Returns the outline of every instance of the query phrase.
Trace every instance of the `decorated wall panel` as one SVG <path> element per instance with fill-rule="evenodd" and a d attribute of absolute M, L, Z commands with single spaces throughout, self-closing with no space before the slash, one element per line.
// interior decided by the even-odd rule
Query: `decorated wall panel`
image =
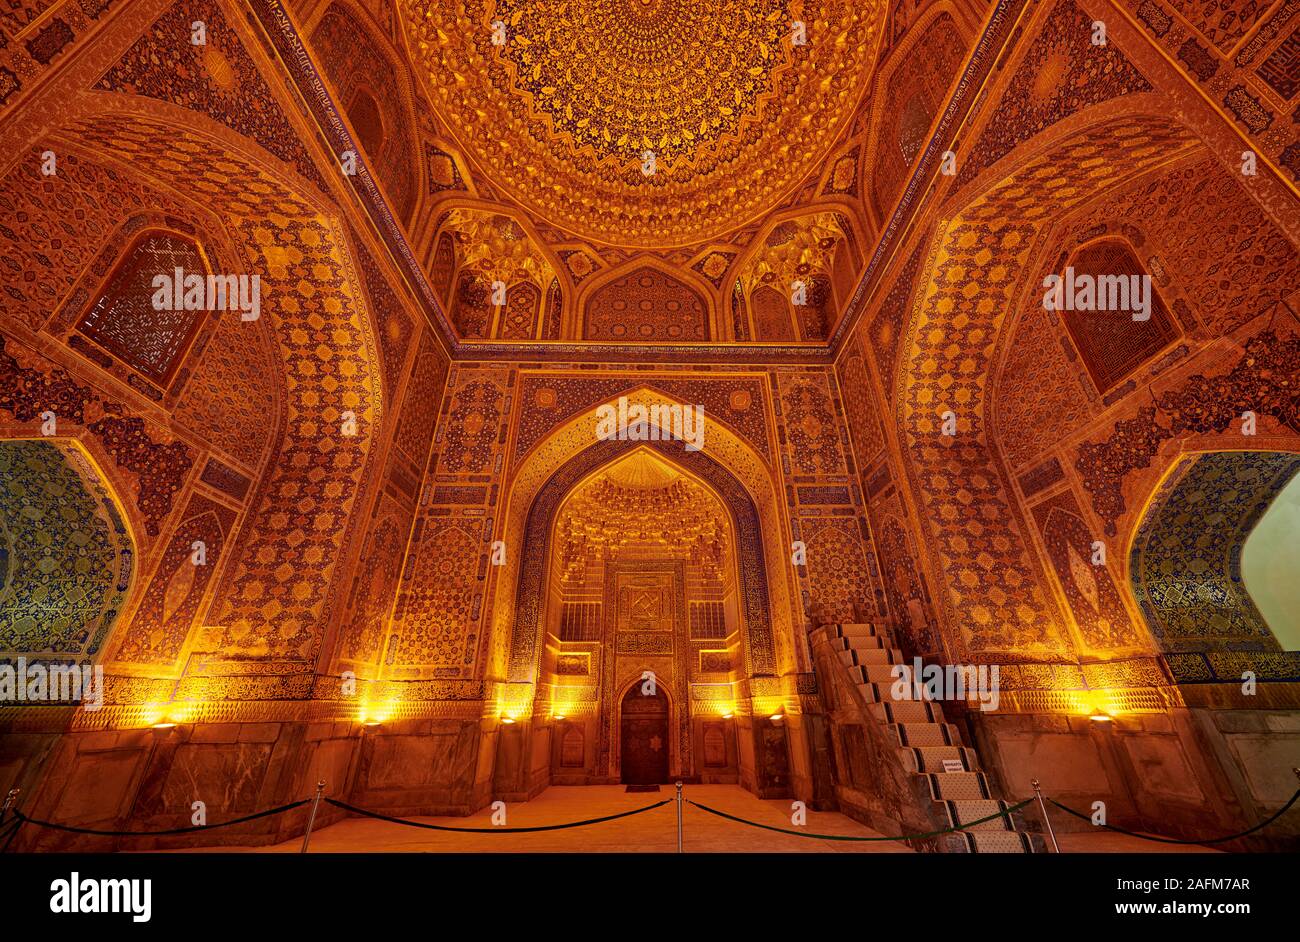
<path fill-rule="evenodd" d="M 1297 86 L 1295 61 L 1300 44 L 1300 4 L 1296 0 L 1268 3 L 1252 0 L 1130 0 L 1140 25 L 1167 54 L 1176 58 L 1182 71 L 1249 137 L 1262 155 L 1275 162 L 1290 181 L 1300 181 L 1300 128 L 1293 118 Z"/>
<path fill-rule="evenodd" d="M 1041 536 L 1047 555 L 1077 632 L 1076 646 L 1081 653 L 1092 654 L 1143 649 L 1142 641 L 1124 604 L 1110 564 L 1098 555 L 1095 538 L 1072 492 L 1063 491 L 1034 506 L 1032 514 Z"/>
<path fill-rule="evenodd" d="M 353 582 L 350 616 L 342 633 L 337 656 L 348 661 L 370 665 L 378 663 L 390 629 L 390 620 L 411 524 L 411 510 L 385 493 L 377 509 L 364 545 Z"/>
<path fill-rule="evenodd" d="M 969 154 L 965 155 L 958 172 L 959 187 L 1012 151 L 1016 147 L 1052 125 L 1088 107 L 1126 95 L 1152 91 L 1152 86 L 1113 41 L 1101 46 L 1091 43 L 1093 19 L 1071 0 L 1058 0 L 1041 22 L 1043 26 L 1013 76 L 991 118 Z"/>
<path fill-rule="evenodd" d="M 214 0 L 182 0 L 171 6 L 98 82 L 97 89 L 154 98 L 209 116 L 238 134 L 255 142 L 324 192 L 326 185 L 236 32 Z M 186 41 L 196 21 L 204 22 L 206 43 L 201 45 Z"/>
<path fill-rule="evenodd" d="M 1206 363 L 1202 371 L 1185 376 L 1157 396 L 1153 406 L 1142 405 L 1106 427 L 1101 435 L 1077 445 L 1073 466 L 1108 537 L 1121 533 L 1120 521 L 1130 519 L 1135 480 L 1156 463 L 1158 455 L 1166 443 L 1198 435 L 1229 432 L 1230 438 L 1238 438 L 1245 412 L 1251 412 L 1259 421 L 1272 422 L 1289 434 L 1300 434 L 1300 417 L 1293 391 L 1300 368 L 1300 337 L 1264 330 L 1244 342 L 1244 349 L 1228 369 Z"/>
<path fill-rule="evenodd" d="M 951 14 L 943 10 L 927 23 L 914 38 L 909 36 L 888 79 L 880 104 L 881 116 L 874 133 L 875 154 L 869 180 L 872 205 L 877 219 L 886 219 L 902 189 L 907 171 L 927 140 L 931 124 L 946 101 L 948 89 L 956 77 L 966 53 L 966 45 Z"/>
<path fill-rule="evenodd" d="M 598 287 L 586 300 L 583 339 L 598 341 L 675 342 L 705 341 L 711 338 L 709 304 L 700 291 L 657 269 L 645 266 Z"/>
<path fill-rule="evenodd" d="M 360 142 L 390 198 L 396 216 L 401 222 L 409 219 L 416 197 L 418 162 L 408 91 L 401 86 L 405 80 L 393 63 L 392 54 L 364 20 L 343 4 L 335 2 L 330 5 L 312 31 L 310 43 L 360 138 Z"/>
<path fill-rule="evenodd" d="M 237 515 L 234 510 L 198 494 L 191 496 L 159 560 L 114 654 L 115 662 L 169 666 L 180 658 L 192 628 L 205 611 L 213 579 L 224 557 Z"/>

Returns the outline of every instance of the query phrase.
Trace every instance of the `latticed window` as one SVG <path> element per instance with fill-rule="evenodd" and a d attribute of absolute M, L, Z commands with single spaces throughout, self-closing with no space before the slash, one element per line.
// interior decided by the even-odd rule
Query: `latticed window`
<path fill-rule="evenodd" d="M 1092 380 L 1100 392 L 1107 392 L 1178 336 L 1178 330 L 1152 284 L 1149 318 L 1135 321 L 1132 309 L 1106 310 L 1063 310 L 1060 314 Z M 1117 239 L 1108 239 L 1084 246 L 1068 261 L 1076 280 L 1083 276 L 1130 279 L 1147 275 L 1145 268 L 1126 243 Z"/>
<path fill-rule="evenodd" d="M 381 153 L 385 139 L 385 132 L 381 109 L 374 97 L 365 88 L 358 88 L 347 108 L 348 117 L 358 136 L 360 144 L 372 160 L 377 160 Z"/>
<path fill-rule="evenodd" d="M 695 639 L 723 639 L 727 637 L 727 630 L 724 603 L 717 601 L 705 601 L 703 602 L 691 602 L 689 610 L 690 624 L 690 638 Z"/>
<path fill-rule="evenodd" d="M 600 640 L 601 617 L 601 603 L 564 603 L 561 615 L 560 639 L 564 641 L 593 641 Z"/>
<path fill-rule="evenodd" d="M 201 250 L 193 240 L 169 231 L 149 230 L 132 242 L 106 281 L 96 301 L 83 316 L 76 328 L 80 333 L 156 384 L 167 386 L 207 312 L 203 310 L 183 310 L 184 304 L 154 305 L 155 288 L 154 280 L 159 274 L 173 279 L 178 268 L 186 275 L 208 276 L 209 270 Z"/>

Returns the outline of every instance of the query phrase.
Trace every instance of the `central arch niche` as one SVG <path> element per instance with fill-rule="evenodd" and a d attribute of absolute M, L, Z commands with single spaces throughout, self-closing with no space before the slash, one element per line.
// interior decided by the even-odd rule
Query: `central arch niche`
<path fill-rule="evenodd" d="M 640 559 L 633 575 L 681 610 L 656 615 L 653 605 L 628 614 L 628 620 L 672 619 L 675 638 L 669 700 L 673 705 L 672 773 L 691 777 L 697 770 L 693 733 L 698 732 L 701 743 L 717 740 L 690 711 L 692 678 L 732 706 L 746 680 L 774 676 L 776 666 L 759 515 L 747 490 L 728 470 L 702 452 L 687 452 L 680 442 L 603 442 L 594 444 L 559 468 L 539 491 L 527 515 L 510 650 L 509 678 L 512 683 L 538 684 L 534 712 L 551 712 L 558 721 L 553 769 L 575 780 L 617 781 L 617 705 L 628 684 L 642 681 L 642 670 L 625 669 L 636 663 L 637 651 L 610 656 L 619 644 L 618 612 L 611 623 L 590 627 L 578 595 L 566 616 L 562 580 L 553 563 L 557 556 L 563 565 L 565 532 L 563 511 L 572 499 L 580 502 L 621 489 L 662 489 L 693 501 L 698 546 L 685 546 L 685 558 Z M 694 551 L 697 580 L 704 569 L 714 569 L 710 591 L 722 607 L 703 606 L 697 613 L 697 638 L 691 638 L 688 556 Z M 583 743 L 567 710 L 579 705 L 553 699 L 556 688 L 585 686 L 597 701 L 580 705 L 586 714 L 594 707 L 600 723 L 586 723 Z M 602 602 L 618 592 L 620 567 L 602 567 L 600 590 Z M 626 676 L 610 670 L 598 675 L 599 685 L 581 682 L 603 669 L 603 659 L 581 648 L 597 646 Z M 705 506 L 715 515 L 717 527 L 703 519 Z M 645 650 L 641 658 L 648 664 L 661 655 Z M 726 551 L 708 545 L 713 541 L 730 543 Z"/>
<path fill-rule="evenodd" d="M 580 481 L 561 502 L 551 533 L 543 624 L 545 641 L 539 672 L 539 694 L 552 703 L 552 712 L 567 716 L 582 704 L 596 703 L 594 755 L 584 746 L 584 765 L 594 776 L 645 785 L 646 761 L 663 760 L 662 773 L 690 774 L 693 767 L 690 685 L 694 682 L 730 692 L 734 666 L 741 658 L 741 625 L 734 529 L 727 506 L 708 486 L 647 448 L 634 448 Z M 627 769 L 629 720 L 652 702 L 663 706 L 663 734 L 641 736 L 657 741 L 632 750 L 637 768 Z M 570 777 L 573 764 L 560 755 L 558 764 Z M 631 727 L 635 733 L 647 724 L 640 720 Z M 668 711 L 668 689 L 676 709 Z M 584 721 L 584 740 L 593 725 Z"/>

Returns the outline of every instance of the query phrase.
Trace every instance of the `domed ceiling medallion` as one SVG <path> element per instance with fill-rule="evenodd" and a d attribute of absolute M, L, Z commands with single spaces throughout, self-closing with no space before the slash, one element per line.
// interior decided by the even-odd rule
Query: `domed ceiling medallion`
<path fill-rule="evenodd" d="M 570 0 L 400 0 L 413 50 L 425 68 L 433 100 L 481 170 L 526 208 L 553 224 L 587 239 L 622 247 L 665 248 L 716 238 L 774 208 L 819 165 L 851 116 L 869 80 L 881 10 L 880 0 Z"/>

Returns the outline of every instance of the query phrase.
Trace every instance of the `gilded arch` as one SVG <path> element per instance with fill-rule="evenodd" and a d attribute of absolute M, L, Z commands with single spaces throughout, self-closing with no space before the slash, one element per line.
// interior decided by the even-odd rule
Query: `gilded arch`
<path fill-rule="evenodd" d="M 801 616 L 794 575 L 788 564 L 789 529 L 774 472 L 753 447 L 721 421 L 711 421 L 701 456 L 712 460 L 733 476 L 750 496 L 760 524 L 763 558 L 773 561 L 767 586 L 769 601 L 769 629 L 775 666 L 749 683 L 755 697 L 781 698 L 794 703 L 794 672 L 809 670 L 807 643 L 793 631 Z M 527 451 L 514 470 L 502 528 L 508 554 L 496 580 L 486 668 L 488 680 L 509 684 L 503 695 L 509 702 L 521 705 L 532 701 L 534 667 L 528 666 L 512 674 L 512 666 L 520 662 L 512 656 L 511 643 L 515 636 L 513 612 L 521 571 L 522 544 L 527 518 L 535 498 L 560 467 L 594 445 L 597 405 L 591 405 L 568 419 Z M 680 398 L 666 395 L 649 386 L 623 392 L 631 403 L 650 404 Z"/>
<path fill-rule="evenodd" d="M 940 594 L 947 621 L 957 632 L 949 641 L 953 658 L 1013 650 L 1047 660 L 1073 657 L 1053 602 L 1042 592 L 1037 555 L 1033 554 L 989 432 L 988 414 L 992 356 L 1007 316 L 1026 289 L 1026 275 L 1051 215 L 1098 197 L 1119 183 L 1179 156 L 1196 141 L 1167 117 L 1144 115 L 1104 121 L 1045 150 L 993 189 L 979 196 L 940 228 L 906 332 L 896 416 L 914 492 L 924 494 L 936 570 L 947 589 Z M 940 435 L 941 415 L 951 409 L 957 418 L 957 436 Z M 960 522 L 979 512 L 985 522 L 973 537 Z M 1113 159 L 1092 167 L 1088 155 L 1109 149 Z M 1007 585 L 1006 572 L 1015 573 L 1010 589 L 987 595 L 983 588 Z M 998 265 L 988 264 L 995 250 Z"/>
<path fill-rule="evenodd" d="M 542 630 L 541 610 L 552 526 L 557 509 L 576 484 L 596 470 L 643 446 L 654 449 L 661 457 L 708 484 L 732 515 L 733 529 L 737 539 L 740 589 L 743 604 L 746 674 L 750 676 L 774 676 L 777 668 L 772 635 L 770 604 L 758 511 L 743 484 L 727 469 L 702 451 L 687 451 L 680 442 L 627 442 L 612 440 L 600 442 L 574 456 L 550 476 L 530 505 L 524 532 L 523 560 L 517 585 L 514 622 L 511 635 L 508 679 L 512 683 L 536 683 Z"/>
<path fill-rule="evenodd" d="M 360 515 L 346 513 L 359 499 L 384 410 L 378 342 L 363 301 L 363 283 L 349 254 L 340 221 L 326 214 L 314 198 L 257 165 L 274 163 L 243 156 L 249 141 L 194 114 L 184 126 L 140 114 L 135 104 L 124 101 L 102 111 L 104 100 L 92 98 L 60 133 L 75 151 L 87 146 L 126 155 L 125 162 L 113 161 L 117 172 L 137 175 L 154 161 L 168 161 L 178 168 L 167 184 L 170 192 L 220 213 L 245 247 L 247 270 L 261 272 L 267 311 L 280 363 L 292 378 L 284 402 L 283 446 L 269 464 L 249 502 L 248 515 L 205 624 L 222 626 L 200 631 L 196 644 L 225 652 L 252 649 L 293 661 L 312 661 L 339 590 L 333 571 Z M 321 566 L 299 569 L 287 580 L 271 571 L 287 563 L 281 540 L 308 522 L 285 502 L 286 483 L 300 477 L 304 456 L 317 453 L 320 417 L 341 422 L 344 411 L 353 413 L 363 434 L 341 438 L 320 487 L 341 487 L 348 496 L 339 514 L 316 515 L 315 534 L 289 553 L 321 552 Z M 345 334 L 351 338 L 330 356 L 350 363 L 328 390 L 316 365 L 320 329 L 328 329 L 337 344 Z M 309 273 L 336 286 L 341 305 L 327 310 L 323 295 L 301 296 L 296 287 Z M 212 181 L 229 179 L 236 170 L 243 186 L 216 186 Z M 256 233 L 271 226 L 276 230 L 272 240 L 259 239 Z M 273 586 L 274 607 L 263 593 L 267 584 Z M 277 546 L 269 570 L 265 560 L 271 545 Z M 294 297 L 292 306 L 275 302 Z M 268 204 L 278 211 L 267 217 Z M 314 546 L 323 537 L 329 546 Z"/>

